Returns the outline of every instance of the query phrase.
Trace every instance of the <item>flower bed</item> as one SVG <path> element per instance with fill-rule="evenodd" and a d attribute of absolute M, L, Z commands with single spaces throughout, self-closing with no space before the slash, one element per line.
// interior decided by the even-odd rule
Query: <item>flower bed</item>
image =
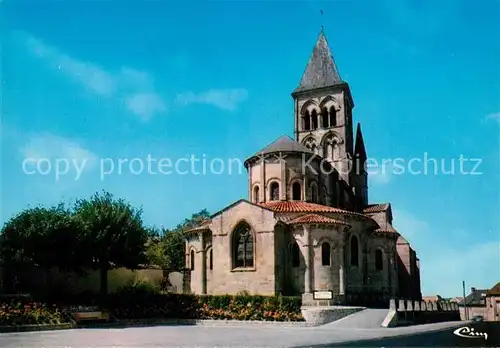
<path fill-rule="evenodd" d="M 245 295 L 231 296 L 202 296 L 171 294 L 141 294 L 142 296 L 121 293 L 109 297 L 108 302 L 109 310 L 119 319 L 147 319 L 154 318 L 177 319 L 209 319 L 242 320 L 288 321 L 304 321 L 300 309 L 301 302 L 299 297 L 285 297 L 249 296 Z"/>
<path fill-rule="evenodd" d="M 42 303 L 34 302 L 28 300 L 24 301 L 14 300 L 9 301 L 0 302 L 0 326 L 38 325 L 45 324 L 59 324 L 64 322 L 63 315 L 56 306 L 48 306 Z"/>

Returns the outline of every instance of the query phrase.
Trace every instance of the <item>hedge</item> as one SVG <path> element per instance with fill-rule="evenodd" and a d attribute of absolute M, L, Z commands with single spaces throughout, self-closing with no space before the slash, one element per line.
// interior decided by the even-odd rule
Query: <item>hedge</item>
<path fill-rule="evenodd" d="M 301 305 L 301 297 L 266 296 L 232 295 L 212 296 L 208 295 L 202 296 L 178 294 L 144 293 L 139 294 L 135 291 L 126 291 L 108 296 L 107 303 L 108 309 L 119 319 L 147 319 L 151 318 L 182 319 L 222 319 L 245 320 L 288 321 L 303 321 L 300 309 Z"/>

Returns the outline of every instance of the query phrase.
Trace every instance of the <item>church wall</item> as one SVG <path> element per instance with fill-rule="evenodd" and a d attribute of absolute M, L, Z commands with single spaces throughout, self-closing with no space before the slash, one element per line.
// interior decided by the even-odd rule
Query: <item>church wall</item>
<path fill-rule="evenodd" d="M 339 271 L 341 259 L 344 255 L 340 253 L 340 246 L 342 238 L 341 233 L 338 228 L 326 227 L 310 227 L 311 235 L 314 247 L 313 250 L 314 268 L 313 277 L 313 290 L 331 290 L 334 294 L 338 294 L 340 291 L 339 285 L 340 287 Z M 330 247 L 330 266 L 322 266 L 322 249 L 321 245 L 325 242 L 329 243 Z"/>
<path fill-rule="evenodd" d="M 395 243 L 392 239 L 382 236 L 373 236 L 368 239 L 367 252 L 366 258 L 368 258 L 367 267 L 368 281 L 367 286 L 377 292 L 383 292 L 389 294 L 394 294 L 397 284 L 396 280 L 397 276 L 394 265 L 395 263 Z M 381 250 L 383 258 L 383 268 L 380 270 L 376 268 L 376 250 Z"/>
<path fill-rule="evenodd" d="M 225 211 L 213 218 L 211 226 L 213 237 L 213 250 L 214 260 L 213 279 L 211 289 L 211 294 L 236 294 L 247 290 L 251 294 L 275 295 L 275 260 L 272 256 L 275 252 L 274 228 L 276 221 L 272 212 L 246 203 L 242 203 Z M 254 269 L 232 270 L 231 234 L 234 229 L 240 221 L 244 221 L 251 226 L 255 241 L 254 248 L 254 262 Z"/>

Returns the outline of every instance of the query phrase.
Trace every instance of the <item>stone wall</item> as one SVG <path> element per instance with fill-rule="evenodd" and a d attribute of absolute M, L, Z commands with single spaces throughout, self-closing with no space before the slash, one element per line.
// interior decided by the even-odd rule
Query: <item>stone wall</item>
<path fill-rule="evenodd" d="M 82 292 L 99 292 L 100 286 L 100 275 L 99 271 L 90 271 L 85 274 L 78 274 L 74 272 L 69 272 L 61 271 L 55 268 L 51 269 L 48 274 L 43 270 L 35 268 L 16 269 L 17 284 L 11 291 L 18 292 L 24 292 L 43 291 L 43 289 L 57 289 L 65 292 L 69 294 L 76 294 Z M 120 288 L 128 285 L 136 281 L 159 285 L 164 278 L 164 270 L 157 268 L 149 268 L 137 270 L 131 270 L 124 268 L 117 268 L 108 271 L 108 292 L 112 293 L 116 291 Z M 6 286 L 0 287 L 0 293 L 7 291 Z M 7 280 L 2 278 L 2 282 Z"/>
<path fill-rule="evenodd" d="M 314 326 L 322 325 L 327 323 L 336 321 L 350 315 L 365 309 L 366 308 L 361 307 L 339 306 L 324 306 L 322 307 L 302 307 L 301 311 L 303 316 L 305 320 L 309 325 Z"/>
<path fill-rule="evenodd" d="M 460 319 L 458 304 L 453 302 L 447 302 L 443 301 L 437 302 L 430 302 L 400 299 L 390 299 L 390 305 L 389 312 L 382 325 L 384 327 L 391 327 L 440 322 L 451 321 L 459 321 Z"/>
<path fill-rule="evenodd" d="M 459 306 L 459 308 L 460 316 L 461 320 L 469 320 L 476 316 L 483 316 L 486 320 L 486 306 L 467 306 L 465 309 L 464 306 Z"/>

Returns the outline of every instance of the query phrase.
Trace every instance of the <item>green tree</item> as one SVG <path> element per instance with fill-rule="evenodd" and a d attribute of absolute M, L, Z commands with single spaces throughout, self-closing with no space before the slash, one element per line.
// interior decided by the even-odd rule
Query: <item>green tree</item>
<path fill-rule="evenodd" d="M 49 270 L 53 267 L 65 270 L 74 270 L 78 268 L 79 262 L 77 252 L 79 240 L 77 224 L 69 210 L 62 204 L 51 208 L 38 207 L 26 209 L 9 220 L 2 229 L 0 241 L 0 254 L 3 262 L 8 270 L 12 271 L 19 267 L 38 267 L 46 272 L 46 280 L 49 281 Z"/>
<path fill-rule="evenodd" d="M 107 276 L 110 269 L 114 267 L 125 267 L 134 270 L 147 260 L 145 252 L 148 232 L 143 225 L 141 209 L 136 209 L 122 199 L 115 199 L 112 194 L 103 191 L 102 195 L 97 193 L 89 199 L 83 199 L 76 202 L 74 212 L 80 225 L 81 237 L 81 246 L 85 252 L 84 264 L 100 271 L 100 289 L 102 297 L 107 294 L 108 284 Z"/>

